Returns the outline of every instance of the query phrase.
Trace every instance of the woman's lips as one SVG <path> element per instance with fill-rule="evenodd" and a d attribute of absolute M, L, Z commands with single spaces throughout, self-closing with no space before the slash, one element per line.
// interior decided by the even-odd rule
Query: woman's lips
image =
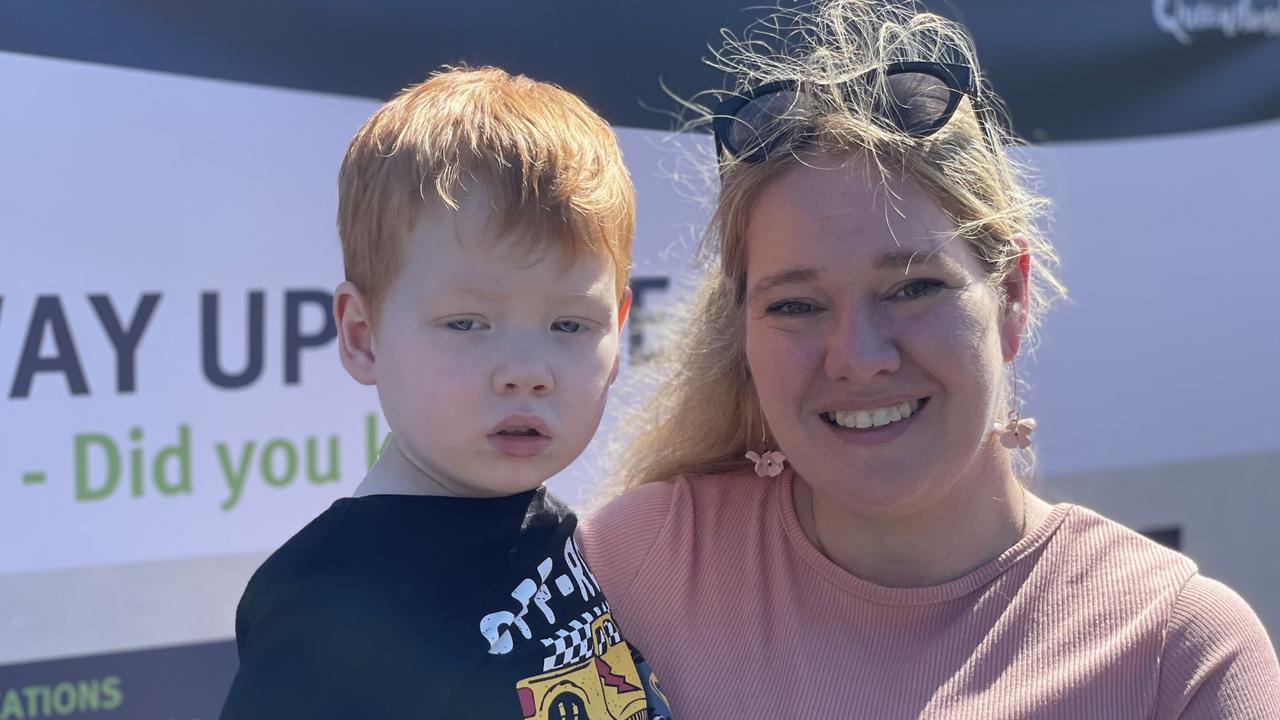
<path fill-rule="evenodd" d="M 835 423 L 828 419 L 830 413 L 824 413 L 820 416 L 825 424 L 839 440 L 848 444 L 860 446 L 871 446 L 884 444 L 890 442 L 900 436 L 913 426 L 919 417 L 925 410 L 928 404 L 928 398 L 923 398 L 918 402 L 910 416 L 889 423 L 878 427 L 860 428 L 847 428 Z"/>

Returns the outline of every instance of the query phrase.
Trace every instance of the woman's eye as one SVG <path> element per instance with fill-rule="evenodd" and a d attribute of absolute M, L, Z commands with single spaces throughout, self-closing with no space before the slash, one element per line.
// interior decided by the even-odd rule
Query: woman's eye
<path fill-rule="evenodd" d="M 476 328 L 477 322 L 470 319 L 451 320 L 446 325 L 451 329 L 462 331 L 468 331 Z"/>
<path fill-rule="evenodd" d="M 576 321 L 570 320 L 559 320 L 552 323 L 552 330 L 557 332 L 574 333 L 580 332 L 583 328 L 582 324 Z"/>
<path fill-rule="evenodd" d="M 941 281 L 929 279 L 923 279 L 910 282 L 902 286 L 894 295 L 896 297 L 910 299 L 930 294 L 943 287 L 943 283 Z"/>
<path fill-rule="evenodd" d="M 771 315 L 796 316 L 810 314 L 816 310 L 815 306 L 808 302 L 791 300 L 777 302 L 766 307 L 766 314 Z"/>

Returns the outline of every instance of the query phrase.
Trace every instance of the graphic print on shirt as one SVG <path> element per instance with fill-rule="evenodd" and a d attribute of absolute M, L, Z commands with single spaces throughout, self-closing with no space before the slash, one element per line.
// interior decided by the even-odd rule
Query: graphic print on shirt
<path fill-rule="evenodd" d="M 524 578 L 509 595 L 519 604 L 518 610 L 499 610 L 483 616 L 479 627 L 490 647 L 489 654 L 506 655 L 528 643 L 537 643 L 543 647 L 542 672 L 519 680 L 514 688 L 525 720 L 670 720 L 670 713 L 647 663 L 623 639 L 597 583 L 571 535 L 565 542 L 562 558 L 548 557 L 537 565 L 533 576 Z M 560 559 L 566 572 L 553 575 Z"/>

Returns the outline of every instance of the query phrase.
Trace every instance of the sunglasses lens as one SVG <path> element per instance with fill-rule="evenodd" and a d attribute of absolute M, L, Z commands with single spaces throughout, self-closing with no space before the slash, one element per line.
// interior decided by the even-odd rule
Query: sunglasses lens
<path fill-rule="evenodd" d="M 952 89 L 941 79 L 930 74 L 921 72 L 904 72 L 890 75 L 886 80 L 890 99 L 889 107 L 882 109 L 883 116 L 898 128 L 912 136 L 923 136 L 932 133 L 946 123 L 960 98 L 960 93 Z"/>
<path fill-rule="evenodd" d="M 788 140 L 788 134 L 812 123 L 816 108 L 806 105 L 816 100 L 780 83 L 756 89 L 755 97 L 744 102 L 726 101 L 727 108 L 715 119 L 715 132 L 723 150 L 745 161 L 756 162 L 765 158 L 770 151 Z M 890 69 L 885 79 L 887 95 L 882 106 L 874 108 L 875 115 L 893 127 L 913 137 L 922 137 L 932 134 L 948 122 L 965 92 L 950 86 L 944 76 L 958 87 L 969 82 L 965 73 L 951 78 L 952 69 L 936 63 L 936 70 L 927 71 L 901 68 Z"/>
<path fill-rule="evenodd" d="M 721 140 L 730 152 L 742 158 L 760 159 L 760 155 L 767 154 L 768 149 L 777 145 L 780 137 L 793 125 L 793 121 L 800 115 L 799 110 L 800 95 L 790 90 L 780 90 L 761 95 L 747 102 L 731 116 L 721 120 Z"/>

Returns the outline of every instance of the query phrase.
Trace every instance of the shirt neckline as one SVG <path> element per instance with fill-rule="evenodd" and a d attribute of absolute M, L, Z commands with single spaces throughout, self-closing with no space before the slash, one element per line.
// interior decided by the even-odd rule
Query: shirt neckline
<path fill-rule="evenodd" d="M 821 553 L 812 543 L 802 529 L 794 506 L 792 489 L 794 474 L 790 469 L 774 483 L 774 506 L 790 544 L 806 564 L 829 582 L 852 594 L 881 604 L 910 606 L 942 603 L 967 595 L 986 585 L 1040 547 L 1053 535 L 1075 506 L 1066 502 L 1053 505 L 1048 515 L 1022 539 L 993 559 L 964 575 L 941 584 L 923 587 L 892 587 L 880 585 L 851 574 Z"/>

